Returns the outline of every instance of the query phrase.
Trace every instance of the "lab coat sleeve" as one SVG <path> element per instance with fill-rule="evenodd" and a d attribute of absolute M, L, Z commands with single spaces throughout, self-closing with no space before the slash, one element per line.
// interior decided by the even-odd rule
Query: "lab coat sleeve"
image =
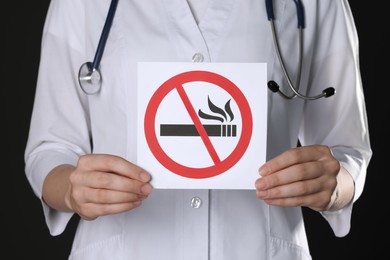
<path fill-rule="evenodd" d="M 43 32 L 40 64 L 29 134 L 25 152 L 25 172 L 35 194 L 41 200 L 47 225 L 51 235 L 57 235 L 63 232 L 73 214 L 57 211 L 49 207 L 42 199 L 42 189 L 45 178 L 50 171 L 57 166 L 63 164 L 76 165 L 79 156 L 91 152 L 90 135 L 87 100 L 82 94 L 78 86 L 77 75 L 81 62 L 80 54 L 83 44 L 82 27 L 84 14 L 82 1 L 74 0 L 54 0 L 50 4 Z"/>
<path fill-rule="evenodd" d="M 315 144 L 325 144 L 330 147 L 334 155 L 351 175 L 355 183 L 354 203 L 362 193 L 365 181 L 367 167 L 372 155 L 370 146 L 368 126 L 364 96 L 359 67 L 358 44 L 358 37 L 351 11 L 347 0 L 317 1 L 319 11 L 315 17 L 308 17 L 317 27 L 316 43 L 313 53 L 308 84 L 309 95 L 317 94 L 330 85 L 336 88 L 336 94 L 331 97 L 314 101 L 309 101 L 305 104 L 304 119 L 301 126 L 299 137 L 302 145 Z M 328 221 L 336 236 L 341 237 L 349 234 L 353 203 L 351 203 L 344 208 L 335 212 L 321 212 L 322 216 Z"/>

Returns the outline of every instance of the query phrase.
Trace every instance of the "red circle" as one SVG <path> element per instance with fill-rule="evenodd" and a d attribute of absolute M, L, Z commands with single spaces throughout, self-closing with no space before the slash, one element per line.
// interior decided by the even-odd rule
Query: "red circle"
<path fill-rule="evenodd" d="M 224 172 L 234 166 L 241 158 L 244 154 L 249 144 L 252 134 L 253 122 L 250 107 L 244 95 L 238 87 L 228 79 L 218 74 L 207 71 L 187 71 L 179 74 L 169 79 L 158 88 L 151 98 L 145 112 L 144 128 L 146 140 L 151 151 L 157 160 L 166 168 L 172 172 L 181 176 L 191 178 L 207 178 L 216 176 Z M 191 81 L 202 81 L 211 83 L 219 86 L 229 93 L 236 102 L 240 110 L 242 121 L 242 131 L 237 145 L 231 154 L 219 163 L 214 165 L 202 168 L 198 168 L 188 167 L 178 163 L 170 158 L 163 150 L 158 141 L 155 129 L 155 121 L 157 110 L 161 102 L 167 94 L 175 88 Z"/>

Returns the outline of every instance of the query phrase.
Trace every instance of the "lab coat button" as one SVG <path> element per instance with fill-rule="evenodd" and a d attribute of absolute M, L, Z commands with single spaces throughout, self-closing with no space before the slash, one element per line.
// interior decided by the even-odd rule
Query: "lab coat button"
<path fill-rule="evenodd" d="M 191 203 L 190 204 L 192 208 L 196 209 L 201 207 L 202 201 L 199 197 L 194 197 L 191 199 Z"/>
<path fill-rule="evenodd" d="M 204 60 L 204 56 L 200 53 L 195 53 L 192 58 L 192 61 L 195 62 L 203 62 Z"/>

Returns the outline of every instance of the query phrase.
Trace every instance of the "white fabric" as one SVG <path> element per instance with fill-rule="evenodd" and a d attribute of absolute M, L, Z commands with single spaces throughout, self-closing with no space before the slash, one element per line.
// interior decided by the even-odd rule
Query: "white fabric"
<path fill-rule="evenodd" d="M 200 21 L 203 14 L 207 7 L 209 1 L 207 0 L 187 0 L 189 6 L 197 23 Z"/>
<path fill-rule="evenodd" d="M 187 3 L 183 0 L 120 1 L 101 64 L 104 82 L 100 94 L 86 96 L 80 89 L 77 76 L 80 65 L 93 59 L 110 2 L 109 0 L 52 0 L 50 6 L 43 34 L 41 61 L 30 133 L 25 154 L 27 176 L 36 195 L 41 198 L 44 178 L 52 168 L 62 163 L 76 164 L 78 156 L 88 153 L 107 153 L 121 156 L 131 161 L 136 161 L 136 67 L 138 61 L 157 61 L 190 62 L 194 53 L 203 53 L 206 62 L 268 62 L 268 77 L 286 86 L 274 49 L 269 23 L 266 16 L 264 0 L 210 0 L 198 26 Z M 255 191 L 203 190 L 154 190 L 141 207 L 126 213 L 102 217 L 92 221 L 81 220 L 75 237 L 70 259 L 94 259 L 160 259 L 181 260 L 278 259 L 282 260 L 311 259 L 300 207 L 270 207 L 255 197 Z M 270 158 L 296 145 L 298 136 L 302 144 L 325 144 L 330 146 L 334 154 L 354 178 L 356 187 L 355 201 L 361 195 L 365 179 L 366 168 L 371 156 L 364 100 L 359 71 L 358 44 L 354 23 L 347 0 L 303 0 L 306 14 L 306 26 L 304 40 L 304 63 L 300 91 L 311 95 L 319 93 L 328 86 L 334 86 L 337 92 L 333 97 L 307 102 L 297 99 L 288 101 L 269 91 L 269 112 L 267 157 Z M 290 74 L 294 79 L 298 60 L 298 34 L 294 1 L 280 0 L 274 2 L 277 30 L 281 46 Z M 351 205 L 346 209 L 330 214 L 322 214 L 330 224 L 336 236 L 344 236 L 350 231 Z M 55 211 L 42 202 L 47 224 L 52 235 L 62 234 L 72 214 Z M 199 209 L 190 208 L 190 199 L 195 196 L 201 197 L 203 204 Z M 93 138 L 93 152 L 90 142 Z"/>

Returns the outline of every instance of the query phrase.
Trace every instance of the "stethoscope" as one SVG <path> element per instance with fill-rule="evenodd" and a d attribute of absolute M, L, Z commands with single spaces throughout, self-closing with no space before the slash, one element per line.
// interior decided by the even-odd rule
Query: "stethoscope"
<path fill-rule="evenodd" d="M 265 0 L 268 19 L 270 21 L 273 37 L 276 53 L 285 78 L 287 82 L 289 87 L 294 93 L 290 96 L 283 93 L 280 89 L 279 85 L 275 81 L 271 80 L 268 83 L 268 88 L 275 93 L 279 93 L 283 97 L 287 99 L 291 99 L 297 97 L 301 98 L 305 100 L 315 100 L 324 97 L 329 97 L 335 94 L 335 89 L 332 87 L 327 88 L 322 91 L 322 93 L 314 96 L 309 96 L 301 94 L 299 90 L 301 75 L 303 55 L 303 29 L 305 25 L 304 14 L 304 9 L 301 0 L 293 0 L 296 5 L 298 22 L 299 38 L 299 58 L 297 78 L 296 86 L 294 86 L 290 78 L 285 66 L 284 60 L 281 54 L 277 34 L 275 29 L 273 7 L 273 0 Z"/>
<path fill-rule="evenodd" d="M 299 89 L 303 59 L 303 39 L 304 17 L 304 9 L 301 0 L 293 0 L 296 5 L 298 22 L 299 38 L 299 62 L 296 87 L 292 82 L 287 71 L 280 49 L 274 23 L 273 0 L 265 0 L 267 15 L 270 22 L 272 31 L 275 48 L 283 73 L 289 87 L 293 93 L 292 95 L 286 95 L 281 91 L 279 86 L 275 81 L 271 80 L 268 83 L 268 88 L 275 93 L 279 93 L 283 98 L 290 99 L 297 97 L 307 100 L 315 100 L 324 97 L 329 97 L 335 94 L 335 89 L 331 87 L 324 89 L 320 95 L 310 96 L 304 95 L 299 92 Z M 93 62 L 87 62 L 82 65 L 79 70 L 79 83 L 82 90 L 88 95 L 97 93 L 101 89 L 102 83 L 102 78 L 100 70 L 100 63 L 115 13 L 118 2 L 118 0 L 112 0 L 109 9 L 108 13 L 100 38 Z"/>
<path fill-rule="evenodd" d="M 119 0 L 112 0 L 109 9 L 108 13 L 100 38 L 98 45 L 93 62 L 86 62 L 80 67 L 79 72 L 79 83 L 82 90 L 87 94 L 94 94 L 98 92 L 101 88 L 102 84 L 102 78 L 100 70 L 100 62 L 103 55 L 104 50 L 109 33 L 116 10 L 117 6 Z"/>

